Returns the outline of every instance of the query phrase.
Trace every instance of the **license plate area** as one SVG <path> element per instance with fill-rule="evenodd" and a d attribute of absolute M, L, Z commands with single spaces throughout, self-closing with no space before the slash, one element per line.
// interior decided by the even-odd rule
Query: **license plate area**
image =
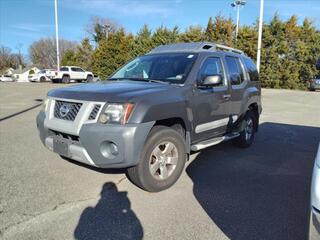
<path fill-rule="evenodd" d="M 58 138 L 54 138 L 53 141 L 53 151 L 63 156 L 68 157 L 69 157 L 69 143 L 67 143 L 64 139 Z"/>

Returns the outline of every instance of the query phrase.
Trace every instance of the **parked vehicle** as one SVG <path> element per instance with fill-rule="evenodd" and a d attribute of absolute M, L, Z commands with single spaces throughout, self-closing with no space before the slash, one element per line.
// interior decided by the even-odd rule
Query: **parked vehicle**
<path fill-rule="evenodd" d="M 320 75 L 317 75 L 313 78 L 315 79 L 310 80 L 309 90 L 312 91 L 317 91 L 315 90 L 320 89 Z"/>
<path fill-rule="evenodd" d="M 312 183 L 311 192 L 311 212 L 310 216 L 309 235 L 309 240 L 319 240 L 320 238 L 320 143 L 318 149 L 318 150 L 313 171 Z"/>
<path fill-rule="evenodd" d="M 56 82 L 69 83 L 73 80 L 79 82 L 85 81 L 90 82 L 92 82 L 93 78 L 93 73 L 88 71 L 86 71 L 79 67 L 75 66 L 64 66 L 60 68 L 60 71 L 57 71 L 52 79 L 52 82 Z"/>
<path fill-rule="evenodd" d="M 315 90 L 320 89 L 320 71 L 319 73 L 319 74 L 314 77 L 315 78 L 310 81 L 309 90 L 312 91 L 317 91 Z M 319 72 L 320 70 L 320 58 L 317 60 L 316 67 Z"/>
<path fill-rule="evenodd" d="M 101 81 L 100 77 L 98 75 L 94 75 L 93 78 L 93 82 L 96 82 Z"/>
<path fill-rule="evenodd" d="M 231 139 L 236 146 L 246 148 L 252 144 L 259 125 L 259 117 L 262 110 L 261 103 L 261 90 L 258 72 L 252 60 L 239 50 L 212 43 L 182 43 L 157 47 L 148 54 L 135 59 L 121 68 L 105 82 L 73 86 L 50 91 L 42 111 L 36 117 L 41 140 L 46 147 L 62 156 L 94 166 L 102 168 L 127 168 L 128 178 L 136 185 L 148 191 L 154 192 L 163 190 L 174 184 L 182 173 L 186 161 L 191 151 L 197 151 Z"/>
<path fill-rule="evenodd" d="M 13 80 L 11 76 L 7 75 L 0 75 L 0 81 L 3 82 L 12 82 Z"/>
<path fill-rule="evenodd" d="M 47 69 L 43 69 L 34 74 L 30 75 L 29 74 L 28 80 L 31 82 L 43 82 L 50 81 L 55 75 L 55 74 L 54 70 Z"/>

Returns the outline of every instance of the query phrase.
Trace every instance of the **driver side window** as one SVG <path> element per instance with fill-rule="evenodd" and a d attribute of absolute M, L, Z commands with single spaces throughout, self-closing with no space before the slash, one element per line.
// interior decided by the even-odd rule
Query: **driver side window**
<path fill-rule="evenodd" d="M 209 76 L 220 75 L 222 80 L 222 84 L 218 86 L 222 86 L 225 85 L 224 75 L 223 70 L 222 64 L 220 58 L 216 57 L 210 57 L 206 59 L 203 64 L 200 71 L 200 78 L 202 82 L 207 76 Z"/>

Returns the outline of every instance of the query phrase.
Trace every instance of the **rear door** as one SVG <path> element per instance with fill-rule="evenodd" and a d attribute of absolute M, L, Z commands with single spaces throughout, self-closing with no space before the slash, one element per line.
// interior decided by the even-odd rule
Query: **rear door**
<path fill-rule="evenodd" d="M 85 72 L 82 68 L 77 68 L 79 79 L 83 80 L 86 79 Z"/>
<path fill-rule="evenodd" d="M 71 67 L 71 70 L 70 75 L 71 79 L 78 80 L 79 80 L 81 76 L 80 75 L 77 67 Z"/>
<path fill-rule="evenodd" d="M 216 57 L 210 56 L 203 61 L 198 76 L 198 81 L 202 81 L 207 75 L 221 75 L 223 82 L 221 85 L 212 87 L 203 87 L 199 84 L 195 87 L 191 103 L 192 106 L 194 130 L 192 136 L 193 141 L 200 141 L 224 134 L 226 131 L 229 120 L 229 111 L 230 91 L 223 63 L 220 57 Z"/>

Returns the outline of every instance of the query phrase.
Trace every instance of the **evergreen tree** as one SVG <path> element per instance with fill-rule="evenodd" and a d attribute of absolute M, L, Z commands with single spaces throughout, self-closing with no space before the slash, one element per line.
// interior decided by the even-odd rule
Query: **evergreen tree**
<path fill-rule="evenodd" d="M 93 56 L 94 60 L 92 66 L 93 71 L 97 74 L 103 79 L 109 76 L 121 66 L 131 59 L 133 57 L 134 41 L 134 37 L 130 34 L 126 34 L 123 28 L 122 28 L 116 32 L 109 35 L 108 39 L 104 39 L 100 41 L 99 47 L 94 51 Z"/>
<path fill-rule="evenodd" d="M 179 40 L 183 42 L 196 42 L 203 41 L 205 40 L 205 36 L 203 30 L 201 26 L 191 26 L 187 28 L 184 33 L 181 34 Z"/>
<path fill-rule="evenodd" d="M 140 30 L 135 38 L 134 49 L 134 56 L 137 56 L 145 54 L 154 48 L 155 45 L 152 39 L 152 35 L 147 25 L 144 25 L 142 29 Z"/>
<path fill-rule="evenodd" d="M 215 40 L 215 32 L 214 25 L 212 17 L 209 18 L 209 19 L 205 33 L 205 38 L 207 41 L 211 41 L 211 42 Z"/>

